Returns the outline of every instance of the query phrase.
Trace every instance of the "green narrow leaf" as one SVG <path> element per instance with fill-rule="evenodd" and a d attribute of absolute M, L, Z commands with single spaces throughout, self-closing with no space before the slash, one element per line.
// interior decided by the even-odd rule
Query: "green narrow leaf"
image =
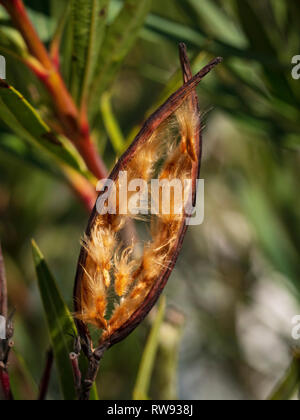
<path fill-rule="evenodd" d="M 71 91 L 72 75 L 72 71 L 73 65 L 72 61 L 73 47 L 73 32 L 71 14 L 71 7 L 69 7 L 70 11 L 66 17 L 66 20 L 64 29 L 63 34 L 60 45 L 60 55 L 61 61 L 60 66 L 63 78 L 69 90 Z"/>
<path fill-rule="evenodd" d="M 113 81 L 124 59 L 128 54 L 137 38 L 139 32 L 143 25 L 150 8 L 151 0 L 125 0 L 123 6 L 115 19 L 108 28 L 105 35 L 103 45 L 98 59 L 95 76 L 92 85 L 89 102 L 91 117 L 95 116 L 99 109 L 99 102 L 102 94 L 109 86 Z"/>
<path fill-rule="evenodd" d="M 17 372 L 12 375 L 11 379 L 13 379 L 12 387 L 13 389 L 13 394 L 16 400 L 22 400 L 21 395 L 24 391 L 24 388 L 26 388 L 26 392 L 29 392 L 34 398 L 38 393 L 38 387 L 33 377 L 29 367 L 23 357 L 20 351 L 18 351 L 14 346 L 13 352 L 17 361 L 18 367 L 17 369 L 18 373 Z M 24 380 L 26 385 L 24 386 Z"/>
<path fill-rule="evenodd" d="M 101 102 L 101 111 L 104 124 L 107 132 L 109 136 L 114 149 L 117 155 L 120 156 L 124 152 L 125 144 L 125 140 L 120 127 L 116 118 L 113 112 L 111 102 L 111 95 L 107 92 L 102 95 Z"/>
<path fill-rule="evenodd" d="M 47 321 L 52 346 L 54 353 L 57 370 L 60 381 L 61 389 L 65 400 L 76 400 L 76 395 L 75 391 L 73 374 L 69 356 L 73 349 L 73 340 L 72 335 L 76 335 L 76 328 L 73 320 L 67 306 L 64 301 L 59 291 L 54 278 L 50 272 L 43 255 L 34 241 L 32 243 L 33 257 L 37 275 L 39 288 Z"/>
<path fill-rule="evenodd" d="M 253 185 L 249 185 L 246 191 L 241 189 L 241 200 L 249 219 L 255 227 L 257 233 L 257 237 L 264 251 L 276 269 L 285 275 L 295 287 L 296 291 L 299 287 L 297 270 L 299 258 L 297 251 L 278 215 L 263 191 L 259 188 Z"/>
<path fill-rule="evenodd" d="M 39 288 L 47 321 L 52 346 L 63 396 L 67 400 L 76 400 L 76 395 L 75 391 L 73 374 L 69 356 L 73 350 L 74 338 L 77 334 L 76 326 L 69 310 L 62 297 L 55 280 L 50 271 L 42 254 L 34 240 L 32 244 L 33 257 L 37 275 Z M 91 392 L 90 400 L 99 400 L 96 385 L 93 385 Z M 87 370 L 88 364 L 87 359 L 82 357 L 81 362 L 82 373 Z"/>
<path fill-rule="evenodd" d="M 73 146 L 67 141 L 61 138 L 59 139 L 52 133 L 50 129 L 31 105 L 17 90 L 0 79 L 0 118 L 17 136 L 45 149 L 62 162 L 85 175 L 85 166 L 81 158 Z"/>
<path fill-rule="evenodd" d="M 250 43 L 255 49 L 263 54 L 274 55 L 275 50 L 269 37 L 266 30 L 266 26 L 262 24 L 257 13 L 253 4 L 247 0 L 243 2 L 236 1 L 236 5 L 241 24 L 244 31 Z M 252 29 L 255 28 L 255 31 Z"/>
<path fill-rule="evenodd" d="M 90 84 L 95 72 L 95 69 L 103 38 L 106 20 L 107 8 L 110 0 L 72 0 L 72 7 L 73 33 L 73 51 L 72 58 L 74 63 L 73 72 L 73 78 L 72 85 L 76 87 L 77 92 L 76 97 L 78 104 L 85 100 L 90 87 Z"/>
<path fill-rule="evenodd" d="M 50 14 L 55 21 L 55 22 L 59 22 L 63 15 L 64 14 L 65 14 L 69 6 L 69 1 L 65 2 L 60 0 L 50 0 L 49 8 L 50 10 Z"/>
<path fill-rule="evenodd" d="M 207 34 L 198 28 L 196 29 L 175 21 L 171 19 L 160 16 L 153 13 L 151 13 L 147 16 L 145 27 L 141 33 L 141 36 L 146 39 L 156 39 L 161 42 L 161 40 L 168 39 L 173 42 L 179 43 L 180 42 L 185 42 L 190 46 L 196 47 L 216 55 L 220 55 L 224 57 L 235 56 L 245 58 L 252 58 L 255 56 L 250 51 L 230 45 L 222 41 L 216 40 L 212 41 L 207 38 Z"/>
<path fill-rule="evenodd" d="M 51 160 L 47 159 L 42 153 L 38 153 L 29 143 L 23 141 L 18 137 L 14 135 L 8 134 L 2 134 L 0 137 L 0 150 L 9 154 L 23 162 L 35 167 L 55 177 L 62 178 L 62 176 L 58 168 L 51 164 Z"/>
<path fill-rule="evenodd" d="M 26 7 L 29 17 L 37 31 L 40 38 L 43 42 L 49 42 L 52 37 L 55 30 L 55 23 L 56 23 L 53 17 L 49 15 L 38 10 L 35 10 L 27 5 L 27 7 Z"/>
<path fill-rule="evenodd" d="M 134 390 L 133 395 L 134 400 L 145 400 L 149 399 L 147 395 L 149 390 L 151 378 L 154 366 L 157 351 L 159 343 L 159 335 L 162 323 L 164 319 L 166 306 L 166 301 L 164 296 L 162 296 L 157 315 L 149 336 L 141 362 L 135 386 Z"/>
<path fill-rule="evenodd" d="M 157 359 L 157 365 L 159 368 L 155 370 L 154 387 L 160 392 L 154 396 L 162 400 L 178 400 L 178 375 L 179 355 L 180 345 L 183 333 L 184 317 L 178 312 L 174 318 L 165 321 L 161 331 L 159 345 L 159 353 Z"/>
<path fill-rule="evenodd" d="M 271 3 L 276 21 L 280 28 L 284 29 L 286 28 L 286 24 L 288 20 L 287 17 L 288 10 L 287 3 L 285 0 L 270 0 Z"/>
<path fill-rule="evenodd" d="M 184 3 L 180 0 L 176 0 L 176 4 L 182 12 L 187 14 L 196 27 L 206 28 L 208 34 L 212 35 L 218 39 L 228 43 L 230 45 L 243 48 L 248 44 L 245 37 L 232 18 L 226 14 L 225 10 L 221 8 L 214 2 L 210 0 L 192 0 L 188 0 Z"/>
<path fill-rule="evenodd" d="M 299 355 L 295 356 L 291 364 L 283 378 L 272 393 L 268 399 L 268 400 L 273 401 L 283 401 L 290 400 L 294 395 L 300 383 L 300 364 Z"/>
<path fill-rule="evenodd" d="M 20 34 L 15 30 L 11 28 L 7 28 L 1 27 L 0 32 L 0 52 L 6 55 L 10 55 L 17 59 L 21 60 L 27 56 L 28 52 L 25 44 Z"/>
<path fill-rule="evenodd" d="M 71 8 L 69 1 L 65 4 L 59 0 L 60 1 L 55 0 L 51 2 L 51 14 L 55 19 L 57 21 L 56 30 L 55 30 L 53 38 L 51 42 L 53 48 L 53 44 L 57 46 L 59 50 L 60 49 L 65 30 L 66 26 L 66 24 L 70 16 Z M 64 58 L 62 53 L 62 59 Z"/>
<path fill-rule="evenodd" d="M 99 399 L 97 388 L 95 384 L 94 384 L 91 390 L 90 397 L 90 401 L 98 401 Z"/>
<path fill-rule="evenodd" d="M 269 36 L 263 16 L 260 16 L 253 3 L 249 0 L 239 1 L 236 0 L 236 6 L 239 18 L 244 32 L 248 38 L 250 48 L 257 56 L 263 64 L 265 77 L 268 82 L 268 86 L 272 93 L 277 95 L 281 99 L 293 104 L 294 102 L 294 96 L 286 77 L 285 72 L 280 67 L 280 62 L 277 45 L 273 45 L 273 41 Z M 273 65 L 274 60 L 278 61 L 276 66 Z"/>

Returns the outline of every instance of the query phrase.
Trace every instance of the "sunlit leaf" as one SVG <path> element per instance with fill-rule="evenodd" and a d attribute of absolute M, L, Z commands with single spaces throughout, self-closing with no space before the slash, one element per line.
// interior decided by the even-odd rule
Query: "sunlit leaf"
<path fill-rule="evenodd" d="M 60 383 L 61 389 L 65 400 L 75 400 L 76 396 L 72 369 L 69 356 L 73 349 L 73 338 L 76 334 L 76 328 L 70 313 L 60 293 L 55 280 L 50 272 L 43 255 L 34 241 L 32 247 L 34 262 L 38 279 L 38 283 L 48 327 Z"/>
<path fill-rule="evenodd" d="M 51 131 L 50 129 L 31 105 L 16 89 L 4 82 L 0 80 L 0 118 L 17 136 L 45 149 L 62 162 L 81 172 L 84 172 L 84 165 L 80 157 L 71 144 L 62 138 L 58 139 Z"/>
<path fill-rule="evenodd" d="M 0 53 L 5 55 L 10 55 L 17 59 L 21 59 L 27 56 L 28 52 L 24 42 L 22 38 L 19 33 L 15 30 L 11 28 L 7 28 L 1 27 L 0 30 Z"/>
<path fill-rule="evenodd" d="M 117 155 L 121 155 L 124 151 L 125 145 L 125 140 L 120 127 L 112 109 L 110 94 L 107 93 L 102 95 L 101 102 L 101 111 L 104 124 L 107 132 L 109 136 L 110 140 Z"/>
<path fill-rule="evenodd" d="M 44 157 L 42 153 L 38 152 L 28 143 L 23 141 L 18 137 L 14 135 L 8 134 L 2 134 L 0 137 L 0 149 L 4 152 L 8 153 L 16 158 L 50 174 L 53 176 L 60 177 L 59 170 L 51 164 L 51 162 Z"/>
<path fill-rule="evenodd" d="M 94 75 L 99 53 L 102 43 L 106 21 L 107 7 L 110 0 L 72 0 L 72 16 L 73 38 L 73 51 L 72 55 L 73 65 L 73 79 L 72 84 L 76 89 L 75 95 L 77 99 L 78 103 L 86 99 L 91 82 Z"/>

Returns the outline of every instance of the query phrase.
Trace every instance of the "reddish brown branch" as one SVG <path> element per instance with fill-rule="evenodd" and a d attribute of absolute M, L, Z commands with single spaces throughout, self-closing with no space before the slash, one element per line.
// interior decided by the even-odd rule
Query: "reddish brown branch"
<path fill-rule="evenodd" d="M 47 394 L 51 377 L 51 373 L 54 360 L 53 350 L 51 348 L 47 353 L 45 369 L 44 370 L 40 385 L 39 392 L 38 400 L 42 401 L 46 399 Z"/>
<path fill-rule="evenodd" d="M 1 244 L 0 242 L 0 315 L 5 316 L 3 317 L 7 318 L 8 311 L 7 296 L 7 283 L 5 269 L 2 251 Z"/>
<path fill-rule="evenodd" d="M 0 381 L 3 394 L 3 398 L 8 401 L 9 401 L 13 400 L 13 396 L 11 390 L 9 375 L 6 368 L 2 366 L 1 365 L 2 363 L 0 362 Z"/>
<path fill-rule="evenodd" d="M 6 338 L 3 340 L 0 339 L 0 386 L 3 396 L 4 400 L 13 400 L 13 396 L 11 390 L 10 384 L 10 380 L 7 368 L 9 354 L 13 344 L 12 338 L 14 333 L 12 321 L 12 316 L 7 320 L 8 313 L 7 290 L 7 283 L 4 263 L 2 251 L 0 242 L 0 315 L 4 317 L 6 321 L 6 329 L 5 327 Z"/>
<path fill-rule="evenodd" d="M 34 59 L 30 59 L 25 62 L 28 66 L 45 86 L 51 96 L 58 120 L 61 126 L 62 131 L 67 138 L 72 142 L 84 159 L 89 170 L 99 179 L 104 179 L 107 175 L 106 167 L 99 155 L 90 135 L 90 131 L 86 116 L 79 112 L 72 97 L 65 84 L 57 66 L 58 56 L 53 60 L 44 45 L 41 41 L 27 13 L 22 0 L 0 0 L 0 4 L 4 6 L 9 14 L 15 27 L 19 30 L 26 44 L 29 51 Z"/>

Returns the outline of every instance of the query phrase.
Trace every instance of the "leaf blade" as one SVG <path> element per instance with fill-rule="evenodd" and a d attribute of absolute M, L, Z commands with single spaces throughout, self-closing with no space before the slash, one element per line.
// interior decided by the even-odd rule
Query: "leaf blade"
<path fill-rule="evenodd" d="M 274 401 L 286 401 L 291 399 L 295 393 L 299 384 L 300 380 L 300 368 L 299 355 L 295 355 L 286 373 L 272 393 L 267 400 Z"/>
<path fill-rule="evenodd" d="M 117 155 L 121 155 L 124 151 L 125 145 L 125 140 L 123 134 L 116 118 L 113 112 L 111 102 L 110 93 L 103 93 L 101 100 L 101 109 L 102 117 L 107 133 L 109 136 L 113 147 Z"/>
<path fill-rule="evenodd" d="M 92 78 L 95 72 L 96 63 L 103 40 L 106 20 L 107 8 L 110 0 L 73 0 L 72 5 L 73 42 L 73 52 L 74 68 L 72 85 L 77 87 L 77 101 L 79 104 L 86 99 Z"/>
<path fill-rule="evenodd" d="M 76 394 L 74 384 L 73 374 L 71 365 L 69 355 L 72 350 L 73 340 L 72 336 L 67 334 L 75 334 L 76 328 L 74 322 L 68 309 L 62 298 L 54 279 L 37 244 L 33 240 L 32 247 L 33 257 L 38 280 L 39 288 L 44 308 L 51 341 L 54 353 L 57 370 L 60 381 L 61 389 L 65 400 L 76 400 Z"/>
<path fill-rule="evenodd" d="M 271 63 L 275 58 L 280 64 L 280 59 L 277 46 L 271 38 L 264 22 L 264 17 L 258 11 L 254 4 L 248 0 L 242 2 L 236 1 L 236 7 L 240 22 L 244 32 L 248 39 L 251 50 L 253 50 L 257 56 L 265 59 L 263 63 L 265 78 L 269 85 L 269 89 L 281 99 L 289 103 L 294 104 L 294 96 L 284 71 Z M 255 26 L 255 31 L 252 30 Z"/>
<path fill-rule="evenodd" d="M 66 141 L 62 139 L 58 139 L 39 115 L 38 113 L 24 97 L 24 96 L 13 87 L 0 79 L 0 119 L 16 134 L 21 138 L 28 141 L 33 144 L 47 150 L 55 158 L 83 174 L 85 174 L 85 168 L 81 158 L 75 149 Z"/>
<path fill-rule="evenodd" d="M 89 99 L 90 109 L 90 113 L 93 118 L 99 109 L 99 99 L 103 93 L 113 81 L 124 59 L 131 49 L 138 36 L 139 32 L 143 25 L 147 15 L 150 10 L 151 0 L 139 0 L 138 4 L 135 0 L 125 0 L 122 8 L 113 22 L 108 28 L 105 35 L 102 49 L 98 59 L 95 78 L 93 79 L 91 93 Z"/>
<path fill-rule="evenodd" d="M 159 335 L 162 324 L 165 316 L 166 306 L 166 300 L 164 296 L 162 296 L 157 315 L 149 336 L 142 358 L 136 382 L 133 393 L 133 400 L 143 400 L 148 399 L 147 395 L 148 393 L 156 355 L 159 343 Z"/>

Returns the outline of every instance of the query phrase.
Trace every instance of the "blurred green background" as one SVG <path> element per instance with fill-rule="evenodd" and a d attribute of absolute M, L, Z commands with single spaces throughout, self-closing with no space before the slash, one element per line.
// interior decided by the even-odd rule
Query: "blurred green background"
<path fill-rule="evenodd" d="M 299 195 L 300 99 L 300 82 L 292 79 L 292 57 L 300 53 L 300 4 L 297 0 L 152 0 L 151 10 L 133 47 L 120 67 L 120 71 L 111 86 L 113 112 L 119 122 L 124 138 L 132 139 L 133 134 L 148 113 L 181 84 L 177 47 L 178 41 L 186 42 L 195 72 L 216 54 L 225 57 L 223 64 L 201 84 L 198 90 L 203 121 L 204 151 L 201 177 L 205 179 L 205 221 L 203 225 L 190 228 L 179 262 L 166 288 L 167 315 L 160 332 L 159 346 L 149 394 L 151 398 L 208 399 L 265 399 L 285 373 L 292 359 L 291 348 L 298 343 L 291 340 L 292 317 L 300 313 L 300 199 Z M 17 309 L 15 338 L 16 350 L 11 366 L 14 389 L 20 398 L 33 398 L 41 375 L 49 340 L 31 256 L 30 240 L 34 237 L 43 251 L 67 302 L 71 306 L 73 284 L 79 250 L 79 241 L 89 216 L 52 165 L 17 138 L 1 123 L 0 137 L 0 236 L 3 246 L 9 285 L 9 304 Z M 109 351 L 103 361 L 98 383 L 102 399 L 131 399 L 142 354 L 153 318 L 153 313 L 129 338 Z M 28 0 L 25 4 L 43 41 L 48 43 L 55 29 L 60 11 L 57 6 L 68 2 Z M 44 104 L 33 75 L 11 57 L 7 57 L 7 80 L 43 111 Z M 94 128 L 101 152 L 109 168 L 115 162 L 116 152 L 103 119 L 99 99 L 99 111 L 95 119 Z M 54 373 L 49 396 L 52 400 L 59 397 Z M 121 3 L 112 0 L 109 17 L 112 22 Z M 3 27 L 8 26 L 7 17 L 1 13 L 0 22 Z"/>

